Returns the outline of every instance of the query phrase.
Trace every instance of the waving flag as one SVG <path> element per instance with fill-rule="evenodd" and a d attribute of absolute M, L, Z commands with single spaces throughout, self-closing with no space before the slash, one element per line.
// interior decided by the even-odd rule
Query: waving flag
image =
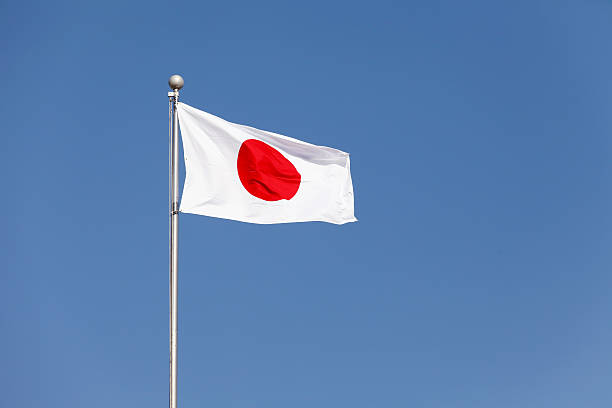
<path fill-rule="evenodd" d="M 186 177 L 180 207 L 181 212 L 262 224 L 314 221 L 320 221 L 341 224 L 356 221 L 354 214 L 353 188 L 351 179 L 349 154 L 332 148 L 314 145 L 281 135 L 230 122 L 182 103 L 177 103 L 178 118 L 183 143 L 186 171 Z"/>

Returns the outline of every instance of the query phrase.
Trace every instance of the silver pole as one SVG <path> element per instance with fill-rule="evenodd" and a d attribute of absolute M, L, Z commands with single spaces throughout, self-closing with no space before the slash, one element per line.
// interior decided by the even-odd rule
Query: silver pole
<path fill-rule="evenodd" d="M 177 351 L 178 329 L 178 223 L 179 219 L 178 214 L 178 194 L 179 174 L 178 117 L 177 106 L 179 95 L 179 90 L 183 87 L 184 83 L 183 78 L 178 75 L 172 75 L 168 82 L 173 91 L 168 93 L 172 112 L 170 142 L 171 157 L 170 158 L 170 180 L 171 184 L 170 191 L 170 272 L 169 287 L 170 309 L 170 360 L 169 408 L 177 408 Z"/>

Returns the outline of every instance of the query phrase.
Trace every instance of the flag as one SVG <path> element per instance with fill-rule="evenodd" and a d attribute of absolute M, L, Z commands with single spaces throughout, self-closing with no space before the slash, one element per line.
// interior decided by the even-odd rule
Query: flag
<path fill-rule="evenodd" d="M 185 159 L 186 175 L 180 206 L 181 212 L 262 224 L 314 221 L 342 224 L 355 221 L 353 191 L 350 169 L 349 154 L 332 148 L 314 145 L 278 134 L 230 122 L 182 103 L 177 103 L 177 109 Z"/>

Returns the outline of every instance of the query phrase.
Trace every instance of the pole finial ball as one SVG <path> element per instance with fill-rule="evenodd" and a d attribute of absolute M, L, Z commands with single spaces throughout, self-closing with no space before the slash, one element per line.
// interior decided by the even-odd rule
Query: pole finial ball
<path fill-rule="evenodd" d="M 182 88 L 184 84 L 184 80 L 183 80 L 182 76 L 175 74 L 170 77 L 168 81 L 169 85 L 172 90 L 178 90 Z"/>

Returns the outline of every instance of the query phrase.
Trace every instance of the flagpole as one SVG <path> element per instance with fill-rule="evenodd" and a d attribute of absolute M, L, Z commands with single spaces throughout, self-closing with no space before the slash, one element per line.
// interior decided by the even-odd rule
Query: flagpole
<path fill-rule="evenodd" d="M 170 367 L 169 392 L 169 408 L 177 408 L 177 360 L 178 326 L 178 216 L 178 197 L 179 171 L 178 120 L 177 105 L 179 97 L 179 90 L 184 86 L 184 79 L 179 75 L 172 75 L 168 82 L 172 92 L 168 92 L 170 107 L 170 185 L 170 268 L 169 287 L 170 309 L 170 352 L 169 363 Z"/>

